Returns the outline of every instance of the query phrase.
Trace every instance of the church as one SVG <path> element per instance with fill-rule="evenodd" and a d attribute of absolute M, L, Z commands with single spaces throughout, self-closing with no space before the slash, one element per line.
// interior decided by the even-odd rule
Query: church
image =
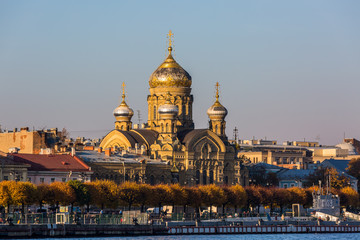
<path fill-rule="evenodd" d="M 193 96 L 191 92 L 192 76 L 177 63 L 172 55 L 172 31 L 168 35 L 168 56 L 151 75 L 149 81 L 149 93 L 147 97 L 148 109 L 148 118 L 147 123 L 140 126 L 132 123 L 133 111 L 126 103 L 125 86 L 123 82 L 122 103 L 113 112 L 115 119 L 115 129 L 108 133 L 101 141 L 100 148 L 115 151 L 135 149 L 152 159 L 167 163 L 172 177 L 171 181 L 190 186 L 198 184 L 235 184 L 248 185 L 248 172 L 241 164 L 241 160 L 237 158 L 235 145 L 230 144 L 225 133 L 227 110 L 219 101 L 219 83 L 216 83 L 216 94 L 213 105 L 207 111 L 210 126 L 206 129 L 195 129 L 193 118 Z"/>

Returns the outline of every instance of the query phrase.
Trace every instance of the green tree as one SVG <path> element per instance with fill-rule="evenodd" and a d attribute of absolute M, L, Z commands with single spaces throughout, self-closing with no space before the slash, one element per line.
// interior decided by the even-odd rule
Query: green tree
<path fill-rule="evenodd" d="M 90 194 L 88 189 L 85 184 L 80 181 L 76 180 L 71 180 L 66 183 L 74 190 L 75 195 L 75 199 L 74 200 L 71 204 L 71 206 L 76 205 L 81 207 L 88 203 L 90 200 Z M 71 211 L 73 210 L 72 208 Z"/>

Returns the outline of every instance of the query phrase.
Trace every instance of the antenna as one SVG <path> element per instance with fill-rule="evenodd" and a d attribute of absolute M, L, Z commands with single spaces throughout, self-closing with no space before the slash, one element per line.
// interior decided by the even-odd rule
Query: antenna
<path fill-rule="evenodd" d="M 140 126 L 142 119 L 141 120 L 141 115 L 140 110 L 137 110 L 138 118 L 138 122 L 139 126 Z"/>
<path fill-rule="evenodd" d="M 234 138 L 235 142 L 237 142 L 238 134 L 238 129 L 235 127 L 233 131 Z"/>

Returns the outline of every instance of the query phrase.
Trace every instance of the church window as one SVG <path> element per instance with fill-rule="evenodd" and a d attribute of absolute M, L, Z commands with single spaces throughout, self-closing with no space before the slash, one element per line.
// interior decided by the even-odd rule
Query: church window
<path fill-rule="evenodd" d="M 155 185 L 155 179 L 153 175 L 151 175 L 150 178 L 150 185 Z"/>
<path fill-rule="evenodd" d="M 160 179 L 160 181 L 161 183 L 165 183 L 165 179 L 163 174 Z"/>
<path fill-rule="evenodd" d="M 214 173 L 212 169 L 209 173 L 209 183 L 212 184 L 214 183 Z"/>
<path fill-rule="evenodd" d="M 153 118 L 156 119 L 156 106 L 154 106 L 153 113 Z"/>
<path fill-rule="evenodd" d="M 207 172 L 205 169 L 203 172 L 203 184 L 206 185 L 207 183 Z"/>
<path fill-rule="evenodd" d="M 170 132 L 169 125 L 170 124 L 166 123 L 166 132 Z"/>
<path fill-rule="evenodd" d="M 161 127 L 161 132 L 164 132 L 164 126 L 162 122 Z"/>
<path fill-rule="evenodd" d="M 197 185 L 200 184 L 200 172 L 198 169 L 196 172 L 196 183 Z"/>
<path fill-rule="evenodd" d="M 216 124 L 215 129 L 215 133 L 218 133 L 218 126 Z"/>
<path fill-rule="evenodd" d="M 189 161 L 189 165 L 191 165 L 191 161 Z"/>

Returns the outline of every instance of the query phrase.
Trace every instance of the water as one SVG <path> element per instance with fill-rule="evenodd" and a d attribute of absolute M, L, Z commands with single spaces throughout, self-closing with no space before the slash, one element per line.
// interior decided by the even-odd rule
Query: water
<path fill-rule="evenodd" d="M 235 235 L 231 234 L 221 235 L 188 235 L 166 236 L 150 236 L 128 237 L 110 237 L 76 238 L 66 238 L 66 240 L 118 240 L 116 239 L 127 240 L 131 239 L 140 240 L 202 240 L 220 239 L 237 240 L 259 240 L 263 239 L 270 240 L 302 240 L 306 239 L 313 240 L 336 240 L 343 239 L 360 240 L 360 233 L 325 233 L 323 234 L 253 234 Z M 64 240 L 64 238 L 45 238 L 41 240 Z M 31 240 L 36 240 L 34 239 L 28 239 Z"/>

